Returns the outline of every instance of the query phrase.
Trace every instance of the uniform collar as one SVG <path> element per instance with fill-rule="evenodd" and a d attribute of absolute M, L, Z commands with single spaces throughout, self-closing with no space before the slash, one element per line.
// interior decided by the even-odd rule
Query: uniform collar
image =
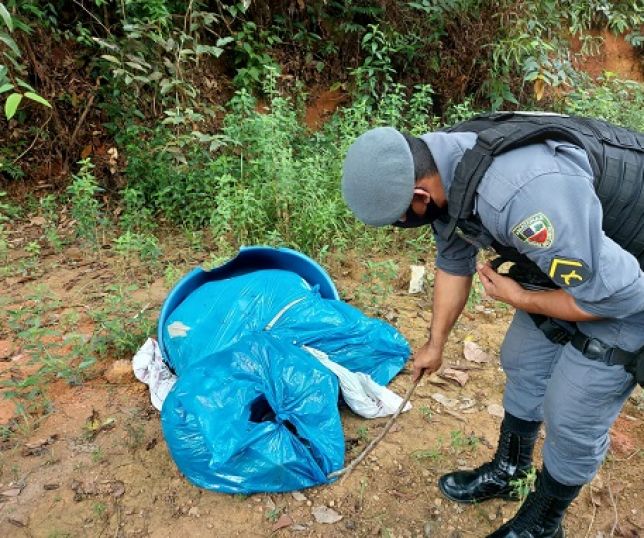
<path fill-rule="evenodd" d="M 430 150 L 437 166 L 441 181 L 446 193 L 448 194 L 453 181 L 456 168 L 463 157 L 465 151 L 475 145 L 478 136 L 472 132 L 460 132 L 456 133 L 436 132 L 432 132 L 419 137 L 426 143 Z"/>

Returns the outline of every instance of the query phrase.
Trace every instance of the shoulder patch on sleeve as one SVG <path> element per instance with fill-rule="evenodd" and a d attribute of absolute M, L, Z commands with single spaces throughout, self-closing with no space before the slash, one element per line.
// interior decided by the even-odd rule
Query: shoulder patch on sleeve
<path fill-rule="evenodd" d="M 551 262 L 548 274 L 552 281 L 562 287 L 575 287 L 587 281 L 592 276 L 592 272 L 586 263 L 578 259 L 554 257 Z"/>
<path fill-rule="evenodd" d="M 555 232 L 553 225 L 546 215 L 542 212 L 538 212 L 523 220 L 512 229 L 512 233 L 520 240 L 530 245 L 540 248 L 547 248 L 551 246 L 554 240 Z"/>

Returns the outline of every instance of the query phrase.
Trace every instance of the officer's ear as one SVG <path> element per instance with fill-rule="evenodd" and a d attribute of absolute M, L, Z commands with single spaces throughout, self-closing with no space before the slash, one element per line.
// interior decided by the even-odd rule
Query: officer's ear
<path fill-rule="evenodd" d="M 413 195 L 413 200 L 415 201 L 417 200 L 422 201 L 427 204 L 431 201 L 431 196 L 428 191 L 421 187 L 416 187 L 414 188 Z"/>

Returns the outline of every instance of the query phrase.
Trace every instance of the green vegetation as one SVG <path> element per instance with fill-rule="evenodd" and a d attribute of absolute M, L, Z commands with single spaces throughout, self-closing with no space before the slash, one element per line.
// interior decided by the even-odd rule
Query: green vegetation
<path fill-rule="evenodd" d="M 528 495 L 533 491 L 536 483 L 537 475 L 536 469 L 533 465 L 523 478 L 520 478 L 509 481 L 512 488 L 512 495 L 520 501 L 523 502 Z"/>

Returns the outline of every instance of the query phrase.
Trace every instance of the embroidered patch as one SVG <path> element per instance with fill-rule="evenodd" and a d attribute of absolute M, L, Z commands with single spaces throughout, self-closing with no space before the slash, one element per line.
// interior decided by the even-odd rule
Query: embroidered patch
<path fill-rule="evenodd" d="M 545 213 L 539 212 L 527 218 L 513 228 L 512 233 L 522 241 L 538 248 L 547 248 L 551 246 L 554 240 L 555 229 Z"/>
<path fill-rule="evenodd" d="M 581 260 L 577 259 L 553 258 L 551 262 L 548 274 L 553 281 L 560 286 L 570 287 L 574 287 L 583 283 L 591 277 L 592 273 L 589 267 Z"/>

